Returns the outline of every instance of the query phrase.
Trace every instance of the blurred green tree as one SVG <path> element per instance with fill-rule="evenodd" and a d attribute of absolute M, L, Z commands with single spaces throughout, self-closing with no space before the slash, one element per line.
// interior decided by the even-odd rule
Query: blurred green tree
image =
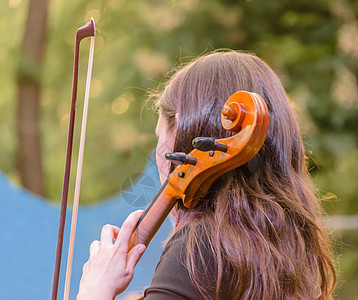
<path fill-rule="evenodd" d="M 18 91 L 17 120 L 18 147 L 17 151 L 18 155 L 17 167 L 21 178 L 22 185 L 29 190 L 43 196 L 43 185 L 42 162 L 40 140 L 39 115 L 39 108 L 41 93 L 40 79 L 43 60 L 47 17 L 47 0 L 30 0 L 28 7 L 27 19 L 20 50 L 20 55 L 19 66 L 17 72 Z"/>

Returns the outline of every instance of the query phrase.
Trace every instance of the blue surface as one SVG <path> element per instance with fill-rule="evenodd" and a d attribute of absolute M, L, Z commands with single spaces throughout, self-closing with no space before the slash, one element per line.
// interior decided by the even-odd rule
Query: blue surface
<path fill-rule="evenodd" d="M 36 196 L 23 189 L 11 184 L 4 175 L 0 173 L 0 300 L 25 299 L 49 299 L 51 293 L 59 215 L 59 206 Z M 99 238 L 102 226 L 109 223 L 120 226 L 130 212 L 145 207 L 159 187 L 159 178 L 155 162 L 149 161 L 146 169 L 134 185 L 123 192 L 92 206 L 81 206 L 79 210 L 71 284 L 70 299 L 74 299 L 77 293 L 82 272 L 82 267 L 89 257 L 88 249 L 92 241 Z M 115 299 L 122 299 L 132 291 L 141 291 L 144 287 L 149 285 L 157 262 L 162 250 L 161 241 L 165 240 L 172 229 L 171 222 L 167 219 L 149 246 L 136 268 L 134 277 L 126 292 Z M 63 251 L 61 272 L 58 299 L 62 299 L 64 286 L 70 225 L 71 210 L 68 210 Z"/>

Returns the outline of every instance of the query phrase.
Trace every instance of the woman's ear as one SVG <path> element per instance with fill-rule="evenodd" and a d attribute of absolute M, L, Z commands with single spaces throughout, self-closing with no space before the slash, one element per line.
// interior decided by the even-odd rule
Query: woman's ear
<path fill-rule="evenodd" d="M 172 127 L 171 129 L 172 135 L 173 133 L 175 137 L 177 132 L 178 127 L 179 115 L 179 113 L 176 113 L 175 116 L 175 122 Z"/>

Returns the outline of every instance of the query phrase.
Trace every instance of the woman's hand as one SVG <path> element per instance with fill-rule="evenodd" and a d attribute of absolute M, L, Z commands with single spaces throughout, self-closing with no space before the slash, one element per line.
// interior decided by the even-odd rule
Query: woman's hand
<path fill-rule="evenodd" d="M 133 277 L 135 267 L 147 247 L 141 244 L 135 246 L 128 253 L 128 246 L 132 232 L 143 211 L 141 210 L 130 214 L 123 224 L 121 229 L 115 226 L 109 225 L 105 225 L 102 229 L 101 236 L 101 240 L 92 242 L 90 249 L 90 259 L 84 264 L 82 277 L 80 283 L 79 292 L 77 296 L 77 300 L 114 299 L 116 295 L 122 293 L 128 286 Z"/>

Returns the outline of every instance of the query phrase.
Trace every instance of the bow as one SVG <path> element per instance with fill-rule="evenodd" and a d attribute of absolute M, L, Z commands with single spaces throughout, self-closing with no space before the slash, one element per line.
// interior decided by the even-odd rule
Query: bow
<path fill-rule="evenodd" d="M 75 116 L 77 96 L 78 78 L 79 54 L 80 43 L 82 39 L 91 36 L 91 40 L 87 76 L 83 114 L 80 142 L 79 154 L 76 179 L 71 227 L 70 242 L 68 254 L 64 299 L 68 299 L 72 265 L 73 252 L 74 246 L 77 217 L 82 169 L 87 119 L 88 108 L 93 60 L 93 56 L 95 41 L 95 24 L 92 17 L 90 22 L 77 30 L 75 42 L 74 67 L 71 105 L 66 155 L 65 170 L 64 175 L 59 223 L 57 242 L 56 253 L 51 300 L 57 299 L 62 252 L 66 214 L 69 184 L 73 142 Z"/>

